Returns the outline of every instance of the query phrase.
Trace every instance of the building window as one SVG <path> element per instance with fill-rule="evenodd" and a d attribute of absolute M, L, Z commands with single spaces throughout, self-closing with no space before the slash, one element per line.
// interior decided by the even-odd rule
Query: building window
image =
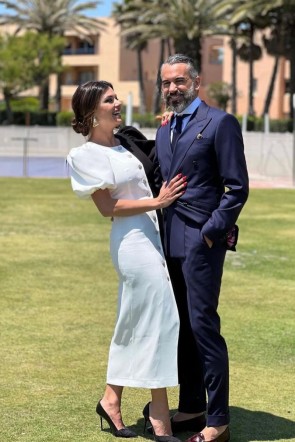
<path fill-rule="evenodd" d="M 290 87 L 290 79 L 285 79 L 285 94 L 288 93 L 290 93 L 291 92 Z"/>
<path fill-rule="evenodd" d="M 78 45 L 76 52 L 78 54 L 85 54 L 89 55 L 90 54 L 94 54 L 94 46 L 93 42 L 89 43 L 91 42 L 81 40 Z"/>
<path fill-rule="evenodd" d="M 78 84 L 82 84 L 88 81 L 92 81 L 95 80 L 95 76 L 94 71 L 88 70 L 90 71 L 83 71 L 79 72 L 78 77 Z"/>
<path fill-rule="evenodd" d="M 63 50 L 63 55 L 71 55 L 72 53 L 72 47 L 70 41 Z"/>
<path fill-rule="evenodd" d="M 219 65 L 223 63 L 224 53 L 223 47 L 222 47 L 215 45 L 211 45 L 209 51 L 209 63 Z"/>
<path fill-rule="evenodd" d="M 74 83 L 73 72 L 71 71 L 67 71 L 63 73 L 63 79 L 62 84 L 67 85 L 73 85 Z"/>
<path fill-rule="evenodd" d="M 91 42 L 79 39 L 69 41 L 63 51 L 64 56 L 65 55 L 90 55 L 95 54 L 95 46 L 94 42 Z"/>

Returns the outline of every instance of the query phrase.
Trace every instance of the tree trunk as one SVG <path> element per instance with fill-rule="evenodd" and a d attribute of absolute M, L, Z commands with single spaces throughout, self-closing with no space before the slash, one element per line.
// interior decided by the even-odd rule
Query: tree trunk
<path fill-rule="evenodd" d="M 6 106 L 6 112 L 7 120 L 8 124 L 13 124 L 13 112 L 12 112 L 10 103 L 11 97 L 11 93 L 10 95 L 9 91 L 4 88 L 3 92 L 5 104 Z"/>
<path fill-rule="evenodd" d="M 165 39 L 162 39 L 160 43 L 160 51 L 158 65 L 158 71 L 156 83 L 155 88 L 153 104 L 153 113 L 156 115 L 160 113 L 161 111 L 161 84 L 160 69 L 164 60 L 165 48 L 165 43 L 166 43 Z"/>
<path fill-rule="evenodd" d="M 59 112 L 61 111 L 61 100 L 62 96 L 61 92 L 62 74 L 63 73 L 58 73 L 57 76 L 57 81 L 56 98 L 56 111 Z"/>
<path fill-rule="evenodd" d="M 61 107 L 62 93 L 61 88 L 62 90 L 62 72 L 59 72 L 57 75 L 57 80 L 56 99 L 56 111 L 59 112 L 61 111 Z M 62 62 L 63 50 L 59 52 L 59 57 L 60 65 L 62 65 Z M 62 35 L 61 36 L 62 38 Z"/>
<path fill-rule="evenodd" d="M 170 38 L 167 38 L 166 42 L 167 44 L 168 55 L 169 57 L 172 53 L 171 43 Z"/>
<path fill-rule="evenodd" d="M 290 118 L 293 119 L 293 115 L 294 111 L 293 106 L 293 96 L 295 93 L 295 55 L 294 46 L 290 46 L 292 47 L 292 50 L 290 52 Z M 292 44 L 295 44 L 295 39 L 293 36 L 292 40 Z"/>
<path fill-rule="evenodd" d="M 182 38 L 180 39 L 175 39 L 174 42 L 175 52 L 178 53 L 186 54 L 188 56 L 193 59 L 195 66 L 198 71 L 199 75 L 201 73 L 202 65 L 201 41 L 200 38 L 196 38 L 192 40 L 188 40 L 187 38 Z"/>
<path fill-rule="evenodd" d="M 48 111 L 49 105 L 49 79 L 44 80 L 40 86 L 39 96 L 40 102 L 40 109 Z"/>
<path fill-rule="evenodd" d="M 137 54 L 138 76 L 139 86 L 140 103 L 139 108 L 139 113 L 141 114 L 145 114 L 146 112 L 146 101 L 145 94 L 143 70 L 142 56 L 142 52 L 141 48 L 138 48 L 137 50 L 136 48 Z"/>
<path fill-rule="evenodd" d="M 279 60 L 280 56 L 278 55 L 276 55 L 272 74 L 268 90 L 267 96 L 265 102 L 264 108 L 262 116 L 269 113 L 269 109 L 272 99 L 273 92 L 276 78 L 279 64 Z"/>
<path fill-rule="evenodd" d="M 250 29 L 249 33 L 250 40 L 249 61 L 249 88 L 248 103 L 249 101 L 248 108 L 248 115 L 249 115 L 253 116 L 254 114 L 253 97 L 254 87 L 254 77 L 253 75 L 254 61 L 253 46 L 254 28 L 252 23 L 250 23 Z"/>
<path fill-rule="evenodd" d="M 231 111 L 234 116 L 237 112 L 237 51 L 236 36 L 236 32 L 235 34 L 231 40 L 232 56 L 232 88 L 231 107 Z"/>

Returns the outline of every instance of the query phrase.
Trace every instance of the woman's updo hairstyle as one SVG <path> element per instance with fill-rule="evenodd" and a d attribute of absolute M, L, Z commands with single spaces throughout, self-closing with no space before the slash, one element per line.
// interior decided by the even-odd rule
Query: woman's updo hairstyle
<path fill-rule="evenodd" d="M 76 133 L 80 133 L 84 136 L 88 136 L 90 133 L 93 126 L 93 117 L 102 96 L 105 91 L 109 88 L 113 88 L 112 84 L 106 81 L 89 81 L 79 86 L 76 90 L 72 98 L 72 108 L 74 112 L 74 117 L 72 121 L 72 128 Z"/>

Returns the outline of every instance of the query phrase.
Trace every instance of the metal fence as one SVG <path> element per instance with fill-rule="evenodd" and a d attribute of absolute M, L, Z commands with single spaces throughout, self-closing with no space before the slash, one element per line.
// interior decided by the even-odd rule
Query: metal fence
<path fill-rule="evenodd" d="M 2 126 L 0 130 L 0 176 L 13 177 L 67 177 L 68 173 L 65 161 L 67 154 L 70 149 L 83 143 L 83 137 L 75 133 L 71 128 L 55 127 Z M 293 153 L 293 134 L 287 133 L 270 133 L 244 132 L 245 151 L 250 179 L 250 184 L 259 186 L 260 185 L 275 187 L 292 187 Z M 141 129 L 148 139 L 154 139 L 156 131 L 152 129 Z"/>

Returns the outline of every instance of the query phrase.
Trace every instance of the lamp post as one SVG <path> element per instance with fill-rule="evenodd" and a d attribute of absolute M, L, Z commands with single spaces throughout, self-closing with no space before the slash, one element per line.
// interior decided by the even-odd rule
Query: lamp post
<path fill-rule="evenodd" d="M 132 112 L 133 114 L 133 97 L 131 92 L 130 91 L 127 98 L 126 115 L 126 119 L 125 123 L 127 127 L 128 126 L 132 125 L 132 121 L 133 117 Z"/>

